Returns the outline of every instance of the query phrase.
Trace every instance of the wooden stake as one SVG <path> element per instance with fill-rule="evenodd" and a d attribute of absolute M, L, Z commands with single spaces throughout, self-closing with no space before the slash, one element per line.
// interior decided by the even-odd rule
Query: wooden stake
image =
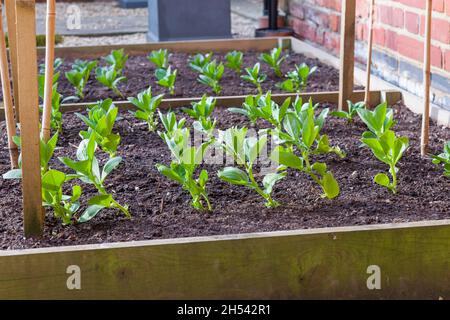
<path fill-rule="evenodd" d="M 18 168 L 18 147 L 13 141 L 12 137 L 16 135 L 16 124 L 13 107 L 10 84 L 10 78 L 9 73 L 8 60 L 6 51 L 5 34 L 4 36 L 3 25 L 2 5 L 0 1 L 0 74 L 2 86 L 3 98 L 4 105 L 5 111 L 5 116 L 8 140 L 8 145 L 10 156 L 11 168 Z"/>
<path fill-rule="evenodd" d="M 53 88 L 53 76 L 54 72 L 53 67 L 54 60 L 55 16 L 55 0 L 47 0 L 47 9 L 46 32 L 46 46 L 45 69 L 45 78 L 44 97 L 43 104 L 42 127 L 41 132 L 43 140 L 47 142 L 50 138 L 51 126 L 52 96 Z"/>
<path fill-rule="evenodd" d="M 339 102 L 338 106 L 339 110 L 345 110 L 348 108 L 347 101 L 352 96 L 354 83 L 354 60 L 355 38 L 355 24 L 356 4 L 356 0 L 342 0 L 341 27 L 340 57 L 340 73 L 339 96 Z"/>
<path fill-rule="evenodd" d="M 424 100 L 422 120 L 421 145 L 421 155 L 424 156 L 427 154 L 429 141 L 429 127 L 430 105 L 430 85 L 431 81 L 430 66 L 430 58 L 431 36 L 432 9 L 432 0 L 426 0 L 426 25 L 425 29 L 424 52 L 424 63 L 423 67 L 424 89 Z"/>
<path fill-rule="evenodd" d="M 17 23 L 16 28 L 17 44 L 18 80 L 19 108 L 21 124 L 22 178 L 23 207 L 24 231 L 25 237 L 41 236 L 43 231 L 44 213 L 42 206 L 41 184 L 40 161 L 39 114 L 38 104 L 39 106 L 37 75 L 37 59 L 35 21 L 35 0 L 16 0 L 15 4 Z"/>
<path fill-rule="evenodd" d="M 371 70 L 372 58 L 373 36 L 374 31 L 373 28 L 374 20 L 375 0 L 371 0 L 370 12 L 369 23 L 368 47 L 367 50 L 367 63 L 366 76 L 365 97 L 365 103 L 366 107 L 370 108 L 370 94 L 369 96 L 370 90 Z"/>
<path fill-rule="evenodd" d="M 17 50 L 16 27 L 16 16 L 15 9 L 14 0 L 5 0 L 5 7 L 7 22 L 8 34 L 9 54 L 9 58 L 11 65 L 13 85 L 13 89 L 14 105 L 16 121 L 20 122 L 18 107 L 19 106 L 18 87 L 18 79 L 17 56 Z"/>

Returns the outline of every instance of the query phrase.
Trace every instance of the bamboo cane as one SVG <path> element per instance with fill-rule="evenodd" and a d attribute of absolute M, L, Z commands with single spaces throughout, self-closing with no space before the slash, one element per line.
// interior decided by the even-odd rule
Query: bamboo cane
<path fill-rule="evenodd" d="M 54 62 L 54 50 L 55 28 L 55 0 L 47 0 L 47 8 L 46 31 L 46 45 L 45 68 L 45 75 L 44 98 L 43 105 L 42 128 L 41 134 L 44 141 L 48 141 L 50 137 L 51 125 L 52 97 L 53 88 Z"/>
<path fill-rule="evenodd" d="M 374 20 L 375 0 L 371 0 L 370 10 L 369 25 L 368 43 L 367 54 L 367 64 L 366 75 L 365 98 L 365 103 L 366 107 L 370 107 L 370 91 L 371 73 L 372 55 L 373 39 L 373 35 L 374 31 L 373 28 Z"/>
<path fill-rule="evenodd" d="M 10 80 L 8 63 L 6 47 L 4 31 L 3 30 L 2 5 L 0 1 L 0 68 L 3 96 L 4 105 L 5 111 L 5 116 L 7 131 L 8 141 L 8 145 L 10 156 L 11 168 L 18 168 L 18 149 L 17 145 L 13 142 L 12 138 L 16 135 L 16 121 L 15 121 L 11 91 Z"/>
<path fill-rule="evenodd" d="M 422 120 L 421 145 L 421 155 L 424 156 L 427 154 L 429 141 L 429 126 L 430 104 L 430 80 L 431 76 L 430 71 L 430 58 L 431 36 L 432 9 L 432 0 L 426 0 L 426 27 L 425 32 L 424 55 L 424 63 L 423 67 L 424 83 L 424 100 Z"/>

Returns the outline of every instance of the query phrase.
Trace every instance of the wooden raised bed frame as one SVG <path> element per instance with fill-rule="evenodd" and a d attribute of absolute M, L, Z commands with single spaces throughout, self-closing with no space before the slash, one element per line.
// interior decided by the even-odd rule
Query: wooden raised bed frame
<path fill-rule="evenodd" d="M 388 299 L 405 298 L 418 298 L 437 299 L 450 297 L 450 220 L 398 224 L 332 228 L 189 238 L 143 241 L 64 247 L 22 250 L 0 251 L 0 299 L 41 299 L 45 298 L 64 299 L 224 299 L 331 298 L 335 299 L 350 298 Z M 311 53 L 311 47 L 293 38 L 275 39 L 199 41 L 178 43 L 66 48 L 57 48 L 55 56 L 104 55 L 114 48 L 124 47 L 129 53 L 147 51 L 159 48 L 177 49 L 181 51 L 268 50 L 279 44 L 296 52 Z M 341 75 L 341 92 L 303 93 L 304 98 L 312 97 L 315 102 L 341 103 L 346 100 L 363 101 L 364 91 L 354 92 L 345 80 L 353 81 L 353 74 L 345 68 L 353 68 L 353 56 L 340 63 L 347 72 Z M 371 104 L 387 101 L 392 104 L 402 99 L 401 92 L 376 90 L 371 93 Z M 81 289 L 68 290 L 67 286 L 68 268 L 75 265 L 81 268 Z M 381 288 L 372 290 L 367 288 L 368 268 L 374 265 L 380 268 Z M 196 98 L 164 99 L 163 107 L 176 107 L 187 104 Z M 219 97 L 219 106 L 240 105 L 244 97 Z M 64 105 L 62 111 L 80 110 L 87 104 Z M 354 0 L 349 0 L 347 9 L 354 11 Z M 117 102 L 121 108 L 131 108 L 127 102 Z M 287 94 L 277 94 L 274 99 L 284 99 Z M 355 39 L 351 33 L 344 42 Z M 324 52 L 320 56 L 332 61 Z M 354 22 L 354 17 L 342 24 Z M 38 55 L 44 51 L 38 48 Z M 358 80 L 358 70 L 354 74 Z"/>

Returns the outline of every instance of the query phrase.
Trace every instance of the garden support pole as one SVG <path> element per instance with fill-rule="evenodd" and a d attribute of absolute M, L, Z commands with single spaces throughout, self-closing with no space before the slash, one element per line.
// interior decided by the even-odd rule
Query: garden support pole
<path fill-rule="evenodd" d="M 356 0 L 342 0 L 341 21 L 340 55 L 340 69 L 339 92 L 339 102 L 338 106 L 339 110 L 347 110 L 347 102 L 351 97 L 353 93 L 354 79 L 354 60 L 355 38 L 355 24 L 356 4 Z"/>
<path fill-rule="evenodd" d="M 4 0 L 5 6 L 8 34 L 9 56 L 11 66 L 13 85 L 13 92 L 15 113 L 16 121 L 20 123 L 19 112 L 19 107 L 18 84 L 18 78 L 17 55 L 17 48 L 16 25 L 16 16 L 14 0 Z"/>
<path fill-rule="evenodd" d="M 16 123 L 14 114 L 10 83 L 9 68 L 6 46 L 5 37 L 3 29 L 3 17 L 2 12 L 3 6 L 0 1 L 0 73 L 2 86 L 3 98 L 5 113 L 6 127 L 7 131 L 8 147 L 10 156 L 11 168 L 14 169 L 18 167 L 18 146 L 14 143 L 12 138 L 16 135 Z"/>
<path fill-rule="evenodd" d="M 365 93 L 365 105 L 368 109 L 370 106 L 370 89 L 371 73 L 372 55 L 373 39 L 373 35 L 374 31 L 373 28 L 374 20 L 375 0 L 371 0 L 370 10 L 369 23 L 368 29 L 369 29 L 368 39 L 367 58 L 366 80 Z"/>
<path fill-rule="evenodd" d="M 17 46 L 18 80 L 19 108 L 21 123 L 22 178 L 23 208 L 24 231 L 25 237 L 41 236 L 43 231 L 44 213 L 42 206 L 41 184 L 40 159 L 39 118 L 39 107 L 37 73 L 37 65 L 35 4 L 35 0 L 16 0 L 15 4 L 17 24 L 16 23 Z"/>
<path fill-rule="evenodd" d="M 421 145 L 421 155 L 424 156 L 427 154 L 429 141 L 429 127 L 430 105 L 430 80 L 431 76 L 430 71 L 430 58 L 431 36 L 432 7 L 432 0 L 426 0 L 426 24 L 425 29 L 424 52 L 424 63 L 423 67 L 424 89 L 424 100 L 422 120 Z"/>
<path fill-rule="evenodd" d="M 45 74 L 44 97 L 43 104 L 42 127 L 42 137 L 46 143 L 50 139 L 51 123 L 52 101 L 53 86 L 54 64 L 53 66 L 54 61 L 55 17 L 55 0 L 48 0 L 47 3 L 46 35 L 46 45 L 45 68 Z"/>

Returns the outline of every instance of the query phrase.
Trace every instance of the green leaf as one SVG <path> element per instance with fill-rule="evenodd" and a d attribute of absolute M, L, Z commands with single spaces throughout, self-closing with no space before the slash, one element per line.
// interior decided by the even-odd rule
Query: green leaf
<path fill-rule="evenodd" d="M 105 206 L 97 205 L 92 205 L 88 207 L 80 217 L 78 220 L 79 223 L 83 223 L 87 222 L 96 216 L 104 207 Z"/>
<path fill-rule="evenodd" d="M 333 176 L 331 172 L 327 172 L 323 177 L 322 182 L 322 187 L 327 198 L 332 199 L 333 199 L 339 195 L 340 191 L 339 185 L 338 183 Z"/>
<path fill-rule="evenodd" d="M 386 174 L 382 173 L 378 173 L 374 178 L 374 182 L 382 186 L 387 187 L 389 188 L 390 184 L 390 180 L 388 176 Z"/>
<path fill-rule="evenodd" d="M 113 199 L 111 195 L 109 194 L 105 194 L 107 195 L 98 195 L 91 198 L 88 202 L 89 205 L 95 205 L 102 206 L 106 208 L 110 207 L 113 202 Z"/>
<path fill-rule="evenodd" d="M 279 181 L 285 177 L 286 177 L 287 173 L 288 172 L 284 172 L 280 173 L 270 173 L 266 175 L 263 179 L 263 185 L 265 190 L 264 190 L 267 194 L 271 194 L 273 189 L 273 186 Z"/>
<path fill-rule="evenodd" d="M 73 202 L 76 201 L 80 198 L 82 193 L 82 188 L 78 185 L 76 185 L 72 187 L 72 197 L 69 199 Z"/>
<path fill-rule="evenodd" d="M 185 183 L 184 182 L 184 179 L 173 170 L 163 165 L 159 164 L 157 164 L 156 167 L 159 172 L 168 178 L 175 181 L 180 183 L 181 184 Z"/>
<path fill-rule="evenodd" d="M 22 169 L 12 169 L 2 175 L 3 179 L 21 179 L 22 177 Z"/>
<path fill-rule="evenodd" d="M 225 167 L 224 169 L 218 172 L 218 175 L 220 179 L 226 182 L 237 185 L 246 185 L 250 184 L 248 175 L 243 171 L 237 168 L 231 167 Z"/>
<path fill-rule="evenodd" d="M 271 154 L 270 157 L 271 160 L 274 161 L 279 164 L 292 168 L 299 170 L 303 170 L 303 159 L 302 159 L 294 154 L 291 150 L 278 146 L 274 150 Z"/>
<path fill-rule="evenodd" d="M 49 170 L 43 175 L 42 180 L 42 187 L 45 189 L 53 191 L 59 191 L 61 188 L 66 179 L 66 175 L 64 173 L 57 170 Z"/>
<path fill-rule="evenodd" d="M 107 175 L 111 172 L 116 168 L 118 167 L 122 160 L 122 158 L 120 157 L 116 157 L 109 159 L 105 165 L 104 165 L 101 176 L 101 181 L 104 181 Z"/>
<path fill-rule="evenodd" d="M 327 167 L 326 163 L 317 162 L 312 165 L 312 169 L 317 172 L 321 175 L 324 176 L 327 172 Z"/>

